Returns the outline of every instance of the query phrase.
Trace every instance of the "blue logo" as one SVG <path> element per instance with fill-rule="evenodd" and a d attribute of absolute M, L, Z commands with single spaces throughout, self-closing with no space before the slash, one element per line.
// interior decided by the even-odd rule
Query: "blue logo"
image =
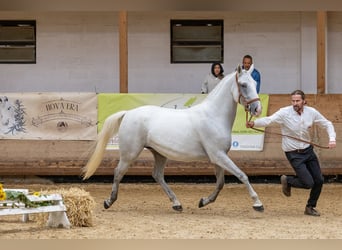
<path fill-rule="evenodd" d="M 233 147 L 238 147 L 239 146 L 239 142 L 237 141 L 233 141 L 232 144 Z"/>

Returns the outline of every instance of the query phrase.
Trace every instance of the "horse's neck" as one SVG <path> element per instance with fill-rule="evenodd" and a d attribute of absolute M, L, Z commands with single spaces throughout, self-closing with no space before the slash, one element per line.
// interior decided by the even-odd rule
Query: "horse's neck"
<path fill-rule="evenodd" d="M 221 80 L 217 87 L 213 89 L 204 101 L 209 108 L 219 113 L 223 113 L 229 117 L 235 116 L 237 105 L 238 95 L 238 91 L 235 77 L 235 73 L 232 73 Z"/>

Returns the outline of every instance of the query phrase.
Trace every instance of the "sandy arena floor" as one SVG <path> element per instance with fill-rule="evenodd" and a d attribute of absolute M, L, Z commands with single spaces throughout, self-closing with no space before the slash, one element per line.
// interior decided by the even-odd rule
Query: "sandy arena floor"
<path fill-rule="evenodd" d="M 8 184 L 6 188 L 27 188 L 31 191 L 36 191 L 60 188 L 79 187 L 89 191 L 96 201 L 93 220 L 95 225 L 91 227 L 74 227 L 70 229 L 54 229 L 42 227 L 32 220 L 27 223 L 21 222 L 21 216 L 0 216 L 0 239 L 342 239 L 342 183 L 329 183 L 324 185 L 317 209 L 321 212 L 320 218 L 303 215 L 304 208 L 308 195 L 308 190 L 293 189 L 291 198 L 287 198 L 281 192 L 281 184 L 252 184 L 264 204 L 265 209 L 263 213 L 257 212 L 252 209 L 252 201 L 243 184 L 226 184 L 215 203 L 201 209 L 197 207 L 200 198 L 211 193 L 214 188 L 214 184 L 169 184 L 177 195 L 183 206 L 183 212 L 179 213 L 173 210 L 171 203 L 158 184 L 131 184 L 121 183 L 118 200 L 107 211 L 103 207 L 103 201 L 109 196 L 111 189 L 111 184 L 27 184 Z"/>

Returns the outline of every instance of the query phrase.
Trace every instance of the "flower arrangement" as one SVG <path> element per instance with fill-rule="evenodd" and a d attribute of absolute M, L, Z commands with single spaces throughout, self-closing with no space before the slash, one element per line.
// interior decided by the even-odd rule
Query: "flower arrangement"
<path fill-rule="evenodd" d="M 13 201 L 11 205 L 12 205 L 12 208 L 17 207 L 19 207 L 17 203 L 21 203 L 25 205 L 26 208 L 32 207 L 47 206 L 52 204 L 51 201 L 31 201 L 28 197 L 27 195 L 22 192 L 13 190 L 6 190 L 4 189 L 2 184 L 0 182 L 0 201 Z M 41 197 L 41 195 L 39 192 L 35 192 L 34 191 L 33 196 Z M 7 204 L 8 203 L 2 203 L 6 208 Z"/>
<path fill-rule="evenodd" d="M 3 191 L 3 186 L 0 182 L 0 201 L 7 199 L 6 198 L 6 194 L 4 190 Z"/>

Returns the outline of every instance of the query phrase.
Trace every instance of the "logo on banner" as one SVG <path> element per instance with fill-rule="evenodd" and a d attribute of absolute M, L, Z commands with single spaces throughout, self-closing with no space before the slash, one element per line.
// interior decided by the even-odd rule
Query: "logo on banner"
<path fill-rule="evenodd" d="M 80 107 L 81 103 L 70 100 L 66 100 L 62 98 L 61 99 L 53 100 L 46 102 L 42 104 L 42 110 L 41 114 L 36 117 L 32 118 L 32 125 L 38 127 L 45 123 L 51 122 L 55 122 L 57 130 L 61 132 L 67 131 L 69 126 L 69 122 L 75 122 L 80 124 L 85 127 L 89 127 L 93 125 L 91 119 L 90 119 L 79 114 Z"/>

